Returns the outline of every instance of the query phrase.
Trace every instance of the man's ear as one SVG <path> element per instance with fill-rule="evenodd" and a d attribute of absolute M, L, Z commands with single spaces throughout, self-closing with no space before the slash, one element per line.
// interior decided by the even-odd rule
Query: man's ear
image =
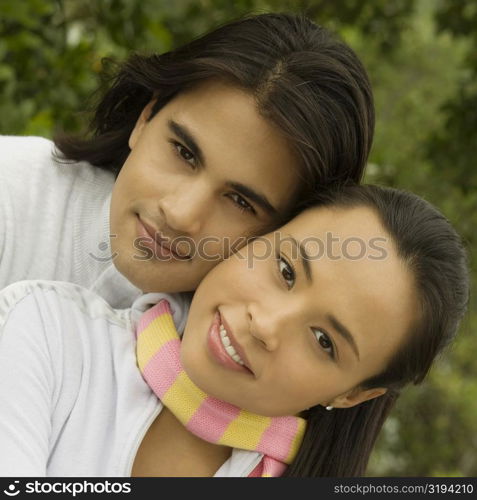
<path fill-rule="evenodd" d="M 140 115 L 137 120 L 133 130 L 130 135 L 128 143 L 130 149 L 132 150 L 137 142 L 148 120 L 151 115 L 152 109 L 155 103 L 156 103 L 156 99 L 153 99 L 144 107 Z"/>
<path fill-rule="evenodd" d="M 336 397 L 332 402 L 328 403 L 335 408 L 347 408 L 355 406 L 365 401 L 381 396 L 387 392 L 387 388 L 381 388 L 363 389 L 357 388 L 348 392 Z"/>

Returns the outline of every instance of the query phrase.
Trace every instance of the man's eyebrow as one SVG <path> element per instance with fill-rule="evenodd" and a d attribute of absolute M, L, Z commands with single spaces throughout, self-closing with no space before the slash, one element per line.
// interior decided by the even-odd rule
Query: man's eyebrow
<path fill-rule="evenodd" d="M 343 339 L 347 341 L 350 346 L 355 353 L 358 360 L 360 359 L 357 345 L 353 336 L 347 328 L 341 323 L 337 319 L 337 318 L 332 315 L 328 314 L 327 318 L 330 322 L 334 328 Z"/>
<path fill-rule="evenodd" d="M 243 184 L 235 182 L 227 182 L 228 186 L 242 195 L 246 197 L 250 200 L 254 202 L 258 205 L 266 212 L 270 215 L 276 215 L 278 212 L 276 208 L 272 206 L 272 205 L 265 195 L 261 194 L 257 192 L 253 189 Z"/>
<path fill-rule="evenodd" d="M 171 119 L 166 123 L 171 131 L 184 142 L 186 147 L 193 153 L 196 158 L 198 163 L 202 165 L 204 164 L 204 156 L 201 149 L 198 145 L 192 133 L 188 130 L 186 126 L 182 125 Z"/>
<path fill-rule="evenodd" d="M 184 125 L 178 123 L 170 118 L 167 124 L 172 133 L 173 133 L 184 142 L 187 147 L 195 156 L 199 164 L 204 165 L 204 155 L 193 135 Z M 227 185 L 252 201 L 261 207 L 266 212 L 271 215 L 276 215 L 278 211 L 270 202 L 266 196 L 241 183 L 232 182 L 228 182 Z"/>

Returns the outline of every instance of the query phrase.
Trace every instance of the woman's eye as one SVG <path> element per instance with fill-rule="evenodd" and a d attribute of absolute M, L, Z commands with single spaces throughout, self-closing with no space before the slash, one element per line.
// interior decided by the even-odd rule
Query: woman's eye
<path fill-rule="evenodd" d="M 256 213 L 256 212 L 252 205 L 249 203 L 241 196 L 236 193 L 230 193 L 229 196 L 237 206 L 240 210 L 250 212 L 254 214 Z"/>
<path fill-rule="evenodd" d="M 280 274 L 287 285 L 288 289 L 292 288 L 295 282 L 295 273 L 293 269 L 283 257 L 280 257 L 279 260 L 278 265 Z"/>
<path fill-rule="evenodd" d="M 334 358 L 334 349 L 333 344 L 328 336 L 323 331 L 319 330 L 313 330 L 313 332 L 321 348 L 326 352 L 333 358 Z"/>
<path fill-rule="evenodd" d="M 196 160 L 194 154 L 184 146 L 181 144 L 177 142 L 173 142 L 173 144 L 176 150 L 178 155 L 185 161 L 191 165 L 191 166 L 196 167 Z"/>

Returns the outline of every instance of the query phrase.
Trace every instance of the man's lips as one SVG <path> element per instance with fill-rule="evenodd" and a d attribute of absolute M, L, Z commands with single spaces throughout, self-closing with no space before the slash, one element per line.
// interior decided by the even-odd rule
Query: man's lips
<path fill-rule="evenodd" d="M 142 225 L 151 238 L 159 245 L 170 251 L 175 258 L 181 260 L 189 260 L 191 256 L 182 254 L 178 249 L 178 245 L 173 242 L 169 243 L 169 239 L 162 236 L 161 232 L 159 231 L 153 226 L 149 224 L 138 216 L 139 220 Z"/>
<path fill-rule="evenodd" d="M 253 373 L 250 362 L 247 357 L 244 350 L 235 337 L 230 326 L 227 321 L 224 317 L 219 310 L 219 318 L 220 322 L 224 327 L 231 344 L 243 362 L 245 367 L 252 373 Z"/>

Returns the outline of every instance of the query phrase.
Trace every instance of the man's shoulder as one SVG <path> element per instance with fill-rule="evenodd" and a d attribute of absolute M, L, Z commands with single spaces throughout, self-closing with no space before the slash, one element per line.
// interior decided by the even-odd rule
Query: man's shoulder
<path fill-rule="evenodd" d="M 41 153 L 50 156 L 54 147 L 54 143 L 49 139 L 44 137 L 36 136 L 8 135 L 0 135 L 0 162 L 6 162 L 9 158 L 18 157 L 30 157 Z"/>
<path fill-rule="evenodd" d="M 29 180 L 35 181 L 39 176 L 44 177 L 54 162 L 53 156 L 54 144 L 51 140 L 42 137 L 32 136 L 8 136 L 2 135 L 0 138 L 0 179 L 4 185 L 10 186 L 29 182 Z"/>
<path fill-rule="evenodd" d="M 6 199 L 10 200 L 10 204 L 18 206 L 27 203 L 31 206 L 35 205 L 39 210 L 46 195 L 54 192 L 56 200 L 64 199 L 69 200 L 73 189 L 78 197 L 85 190 L 90 190 L 95 197 L 110 193 L 114 180 L 114 173 L 95 167 L 86 161 L 78 162 L 65 160 L 51 139 L 34 136 L 0 136 L 0 191 Z M 0 198 L 0 203 L 5 203 Z"/>

